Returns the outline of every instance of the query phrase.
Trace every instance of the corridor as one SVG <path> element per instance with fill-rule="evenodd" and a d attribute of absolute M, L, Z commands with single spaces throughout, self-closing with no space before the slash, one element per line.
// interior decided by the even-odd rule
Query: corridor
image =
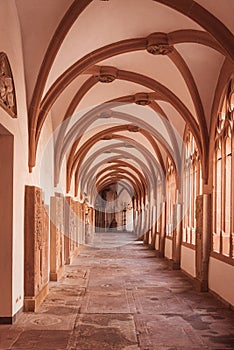
<path fill-rule="evenodd" d="M 17 322 L 13 326 L 7 325 L 0 325 L 0 349 L 46 350 L 79 350 L 134 350 L 138 349 L 147 350 L 166 350 L 215 349 L 219 350 L 234 349 L 234 316 L 232 311 L 208 293 L 196 293 L 189 279 L 180 271 L 169 270 L 167 260 L 157 258 L 154 250 L 150 250 L 139 241 L 134 241 L 130 234 L 125 236 L 127 241 L 132 240 L 129 244 L 121 245 L 114 244 L 110 235 L 102 234 L 102 248 L 100 235 L 96 233 L 96 240 L 100 248 L 89 246 L 82 247 L 77 258 L 70 266 L 66 266 L 66 272 L 60 282 L 50 282 L 50 292 L 36 313 L 22 313 Z M 114 240 L 118 237 L 114 234 Z"/>

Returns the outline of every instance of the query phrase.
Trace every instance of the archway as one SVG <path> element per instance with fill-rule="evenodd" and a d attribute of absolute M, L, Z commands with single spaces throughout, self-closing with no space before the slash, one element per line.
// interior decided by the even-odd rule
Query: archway
<path fill-rule="evenodd" d="M 2 286 L 0 296 L 0 323 L 12 323 L 12 272 L 13 268 L 12 264 L 13 244 L 13 171 L 14 140 L 14 138 L 12 134 L 0 124 L 0 162 L 1 166 L 0 171 L 0 220 L 1 224 L 0 237 L 0 273 Z"/>

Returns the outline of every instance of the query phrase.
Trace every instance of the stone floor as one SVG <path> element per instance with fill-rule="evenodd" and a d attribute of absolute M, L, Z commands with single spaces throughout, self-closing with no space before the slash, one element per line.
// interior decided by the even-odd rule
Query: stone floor
<path fill-rule="evenodd" d="M 138 350 L 167 350 L 214 349 L 219 350 L 234 349 L 234 313 L 208 293 L 201 293 L 195 292 L 188 278 L 180 271 L 171 271 L 164 260 L 155 257 L 155 252 L 146 248 L 141 242 L 132 240 L 128 245 L 118 245 L 112 243 L 110 237 L 104 236 L 102 249 L 100 235 L 96 241 L 100 248 L 94 248 L 95 244 L 82 248 L 78 257 L 72 266 L 66 266 L 66 274 L 59 283 L 51 283 L 49 294 L 37 313 L 22 313 L 14 326 L 0 325 L 0 349 L 29 350 L 73 350 L 77 349 L 82 350 Z M 115 248 L 109 248 L 109 243 Z"/>

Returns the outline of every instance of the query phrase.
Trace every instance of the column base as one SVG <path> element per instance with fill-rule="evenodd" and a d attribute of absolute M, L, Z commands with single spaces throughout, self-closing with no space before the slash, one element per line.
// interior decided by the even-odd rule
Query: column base
<path fill-rule="evenodd" d="M 181 269 L 180 266 L 180 262 L 177 262 L 171 259 L 169 261 L 169 265 L 172 270 L 180 270 Z"/>
<path fill-rule="evenodd" d="M 25 297 L 24 300 L 24 311 L 27 312 L 36 312 L 43 301 L 48 294 L 49 290 L 49 284 L 47 283 L 37 296 L 29 297 Z"/>
<path fill-rule="evenodd" d="M 209 288 L 208 290 L 208 282 L 207 280 L 203 280 L 203 281 L 196 278 L 194 280 L 194 284 L 197 291 L 202 292 L 208 292 Z"/>
<path fill-rule="evenodd" d="M 14 324 L 18 318 L 20 314 L 23 310 L 23 307 L 21 307 L 21 309 L 17 311 L 15 315 L 7 317 L 1 317 L 0 315 L 0 325 L 7 324 Z"/>
<path fill-rule="evenodd" d="M 164 253 L 158 250 L 155 251 L 156 254 L 155 254 L 157 258 L 164 258 Z"/>
<path fill-rule="evenodd" d="M 54 281 L 55 282 L 59 281 L 59 280 L 63 275 L 65 271 L 65 267 L 63 266 L 62 266 L 56 271 L 58 272 L 50 272 L 50 281 Z"/>
<path fill-rule="evenodd" d="M 156 238 L 155 233 L 152 237 L 151 242 L 149 245 L 149 249 L 154 250 L 155 250 Z"/>
<path fill-rule="evenodd" d="M 69 265 L 72 264 L 72 263 L 77 256 L 79 252 L 79 247 L 77 247 L 72 253 L 65 261 L 65 265 Z"/>

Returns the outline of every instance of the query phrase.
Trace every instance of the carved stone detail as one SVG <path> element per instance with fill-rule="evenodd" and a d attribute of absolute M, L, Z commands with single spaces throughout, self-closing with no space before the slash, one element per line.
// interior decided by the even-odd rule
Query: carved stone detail
<path fill-rule="evenodd" d="M 159 43 L 160 44 L 154 44 L 147 46 L 147 51 L 152 54 L 155 55 L 166 55 L 172 52 L 174 47 L 167 44 L 163 44 Z"/>
<path fill-rule="evenodd" d="M 95 77 L 97 77 L 99 82 L 106 83 L 110 83 L 114 81 L 117 77 L 118 73 L 118 70 L 114 67 L 100 67 L 99 74 Z"/>
<path fill-rule="evenodd" d="M 12 73 L 8 59 L 5 53 L 0 53 L 0 106 L 2 106 L 11 116 L 12 117 L 17 117 L 16 98 L 15 91 Z"/>
<path fill-rule="evenodd" d="M 76 225 L 74 207 L 74 202 L 71 197 L 66 197 L 65 200 L 65 227 L 64 244 L 64 248 L 65 264 L 70 264 L 75 256 L 76 256 L 78 252 L 77 247 L 78 246 L 76 240 Z"/>
<path fill-rule="evenodd" d="M 140 131 L 140 127 L 139 127 L 135 125 L 128 125 L 127 128 L 128 131 L 131 132 L 139 132 Z"/>
<path fill-rule="evenodd" d="M 43 225 L 42 219 L 43 221 L 42 214 L 43 216 L 42 209 L 42 202 L 41 193 L 40 189 L 35 189 L 35 200 L 34 204 L 35 212 L 35 245 L 36 243 L 35 249 L 41 249 L 42 247 L 42 228 L 43 230 L 42 223 Z"/>
<path fill-rule="evenodd" d="M 149 98 L 149 95 L 145 93 L 139 93 L 135 95 L 134 100 L 135 98 L 135 103 L 138 105 L 145 106 L 150 104 L 151 102 Z"/>
<path fill-rule="evenodd" d="M 113 111 L 109 110 L 111 111 L 105 111 L 98 115 L 98 118 L 101 119 L 105 119 L 112 118 L 113 114 Z"/>
<path fill-rule="evenodd" d="M 56 195 L 55 197 L 51 197 L 50 206 L 50 280 L 55 281 L 59 280 L 62 275 L 64 271 L 64 199 L 62 195 Z"/>
<path fill-rule="evenodd" d="M 24 303 L 25 311 L 36 311 L 41 302 L 42 302 L 48 291 L 48 237 L 49 231 L 47 210 L 43 203 L 41 189 L 34 186 L 26 186 L 25 195 L 25 273 L 24 271 L 25 277 L 24 283 L 25 295 Z"/>
<path fill-rule="evenodd" d="M 113 136 L 112 134 L 108 134 L 104 135 L 101 139 L 102 140 L 110 140 L 114 137 Z"/>
<path fill-rule="evenodd" d="M 207 291 L 208 289 L 209 260 L 211 245 L 211 195 L 209 194 L 203 194 L 196 197 L 196 278 L 197 286 L 200 291 Z M 203 219 L 206 218 L 206 220 Z"/>
<path fill-rule="evenodd" d="M 172 52 L 174 48 L 168 42 L 168 38 L 166 34 L 162 33 L 154 33 L 156 34 L 151 34 L 148 38 L 147 46 L 146 48 L 149 53 L 155 55 L 166 55 Z"/>

